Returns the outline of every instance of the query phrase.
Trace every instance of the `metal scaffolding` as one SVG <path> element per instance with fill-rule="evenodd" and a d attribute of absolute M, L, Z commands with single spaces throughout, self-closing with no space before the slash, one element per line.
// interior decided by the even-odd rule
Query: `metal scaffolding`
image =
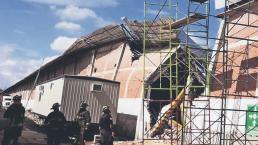
<path fill-rule="evenodd" d="M 210 9 L 211 5 L 210 0 L 185 0 L 184 2 L 175 0 L 145 0 L 144 7 L 144 33 L 143 48 L 144 66 L 143 129 L 143 144 L 155 144 L 156 142 L 170 144 L 211 144 L 215 145 L 258 144 L 258 137 L 254 136 L 258 123 L 258 116 L 256 120 L 256 109 L 258 103 L 256 94 L 249 85 L 257 82 L 257 72 L 254 64 L 255 55 L 249 52 L 256 52 L 253 50 L 257 44 L 256 30 L 258 27 L 258 14 L 253 10 L 258 4 L 253 0 L 243 1 L 225 0 L 224 11 L 219 14 L 211 14 Z M 210 23 L 210 18 L 217 19 L 221 21 L 220 35 L 216 38 L 210 36 L 210 31 L 213 24 Z M 154 49 L 150 49 L 149 43 L 154 43 L 148 36 L 154 27 L 160 29 L 154 42 L 160 45 Z M 253 37 L 242 37 L 241 31 L 248 32 L 254 28 Z M 209 44 L 211 40 L 216 40 L 215 49 L 211 49 Z M 154 64 L 158 68 L 153 72 L 149 71 L 150 64 Z M 252 124 L 248 127 L 248 121 L 250 116 L 254 118 Z M 150 58 L 153 54 L 159 56 L 159 60 Z M 164 32 L 168 33 L 168 37 L 163 37 Z M 198 40 L 198 46 L 192 39 Z M 254 102 L 253 104 L 248 106 L 248 102 Z M 178 40 L 171 36 L 177 35 Z M 159 25 L 153 25 L 160 21 Z M 182 3 L 187 6 L 180 6 Z"/>

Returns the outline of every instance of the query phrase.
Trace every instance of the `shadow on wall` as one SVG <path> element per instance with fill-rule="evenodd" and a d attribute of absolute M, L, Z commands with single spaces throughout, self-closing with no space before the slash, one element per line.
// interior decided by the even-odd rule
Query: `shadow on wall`
<path fill-rule="evenodd" d="M 119 113 L 117 115 L 116 133 L 116 135 L 119 139 L 120 140 L 134 140 L 135 136 L 137 120 L 137 116 L 127 114 Z"/>
<path fill-rule="evenodd" d="M 215 78 L 212 78 L 212 82 L 211 91 L 217 91 L 221 90 L 223 86 L 221 85 L 224 84 L 224 77 L 227 77 L 227 86 L 224 87 L 228 89 L 231 88 L 233 81 L 232 83 L 233 73 L 233 69 L 230 70 L 223 73 L 218 74 L 214 74 L 215 76 Z M 220 84 L 221 83 L 223 84 Z"/>

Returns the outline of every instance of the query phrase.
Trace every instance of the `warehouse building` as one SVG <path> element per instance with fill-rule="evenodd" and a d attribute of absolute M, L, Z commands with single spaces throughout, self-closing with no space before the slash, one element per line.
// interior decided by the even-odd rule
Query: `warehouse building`
<path fill-rule="evenodd" d="M 132 139 L 140 137 L 142 129 L 142 109 L 143 83 L 144 79 L 149 79 L 150 85 L 154 85 L 160 81 L 155 76 L 160 65 L 166 63 L 169 59 L 173 59 L 172 52 L 169 56 L 161 52 L 167 52 L 171 50 L 168 43 L 164 42 L 156 42 L 155 40 L 151 40 L 146 47 L 148 51 L 147 55 L 149 59 L 154 60 L 154 63 L 149 63 L 145 64 L 145 73 L 149 74 L 149 78 L 143 78 L 143 66 L 144 62 L 143 57 L 141 54 L 143 50 L 143 24 L 133 20 L 133 22 L 125 20 L 125 23 L 121 25 L 109 25 L 94 32 L 87 36 L 84 36 L 78 39 L 64 54 L 52 61 L 46 64 L 31 74 L 7 89 L 3 92 L 14 95 L 18 94 L 22 95 L 22 102 L 27 107 L 25 108 L 45 116 L 47 112 L 40 112 L 39 110 L 47 107 L 43 105 L 39 109 L 37 103 L 38 102 L 52 96 L 42 95 L 43 88 L 57 87 L 55 96 L 62 96 L 62 94 L 71 94 L 64 99 L 81 97 L 81 100 L 86 99 L 89 95 L 70 92 L 63 93 L 64 88 L 60 85 L 51 85 L 51 82 L 60 80 L 59 78 L 67 78 L 67 76 L 71 76 L 73 78 L 77 78 L 76 76 L 86 79 L 103 79 L 103 81 L 107 81 L 114 82 L 110 84 L 120 83 L 116 88 L 119 88 L 118 102 L 115 101 L 116 97 L 115 92 L 113 96 L 102 96 L 105 97 L 114 97 L 106 100 L 113 101 L 111 109 L 115 112 L 116 120 L 116 124 L 119 129 L 117 134 Z M 178 31 L 170 34 L 168 29 L 160 32 L 160 24 L 168 22 L 165 20 L 160 20 L 156 22 L 148 25 L 152 25 L 152 28 L 146 37 L 153 38 L 161 37 L 171 39 L 178 43 L 173 51 L 184 51 L 184 45 L 180 46 L 179 44 L 186 41 L 186 34 L 182 31 Z M 62 105 L 61 110 L 65 111 L 66 104 L 64 100 L 59 100 Z M 199 56 L 202 52 L 198 51 L 192 53 Z M 151 92 L 153 97 L 160 92 Z M 77 100 L 77 108 L 79 108 L 79 104 Z M 97 107 L 89 105 L 89 108 Z M 76 87 L 81 87 L 78 83 Z M 52 102 L 48 100 L 48 105 Z M 93 104 L 95 102 L 89 102 L 89 104 Z M 150 116 L 146 118 L 150 121 Z M 193 42 L 189 37 L 189 41 Z M 158 51 L 162 53 L 155 53 Z M 49 87 L 43 87 L 47 85 Z M 99 103 L 102 105 L 107 105 Z"/>

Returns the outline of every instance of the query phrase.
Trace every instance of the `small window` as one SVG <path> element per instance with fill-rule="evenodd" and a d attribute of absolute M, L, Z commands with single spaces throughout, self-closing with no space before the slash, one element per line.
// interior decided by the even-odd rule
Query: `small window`
<path fill-rule="evenodd" d="M 54 83 L 51 83 L 50 86 L 50 91 L 53 87 Z"/>
<path fill-rule="evenodd" d="M 39 103 L 41 101 L 42 93 L 39 93 L 39 101 L 38 99 Z"/>
<path fill-rule="evenodd" d="M 102 84 L 92 84 L 91 92 L 92 91 L 101 92 L 102 90 Z"/>
<path fill-rule="evenodd" d="M 94 68 L 94 73 L 96 73 L 97 72 L 97 68 Z"/>
<path fill-rule="evenodd" d="M 44 86 L 39 86 L 39 92 L 40 94 L 44 94 Z"/>

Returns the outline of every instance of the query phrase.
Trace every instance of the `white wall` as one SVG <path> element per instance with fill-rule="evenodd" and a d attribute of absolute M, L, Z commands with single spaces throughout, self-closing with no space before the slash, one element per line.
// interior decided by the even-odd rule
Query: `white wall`
<path fill-rule="evenodd" d="M 141 109 L 142 103 L 141 105 L 142 99 L 140 98 L 119 98 L 118 103 L 118 113 L 122 113 L 127 114 L 138 116 Z"/>
<path fill-rule="evenodd" d="M 64 80 L 65 79 L 61 78 L 50 82 L 48 82 L 44 84 L 36 86 L 36 95 L 33 103 L 34 103 L 32 108 L 32 112 L 34 112 L 43 115 L 49 115 L 47 114 L 51 112 L 51 109 L 50 109 L 54 103 L 59 103 L 61 104 L 62 95 L 63 91 Z M 40 91 L 39 89 L 42 85 L 44 88 L 44 92 L 41 97 L 41 100 L 39 100 Z M 52 85 L 52 89 L 51 87 Z"/>
<path fill-rule="evenodd" d="M 142 139 L 143 123 L 143 113 L 142 108 L 143 110 L 142 98 L 119 98 L 118 105 L 118 113 L 121 113 L 133 115 L 137 116 L 137 124 L 136 128 L 135 139 Z M 150 119 L 150 117 L 146 107 L 145 106 L 144 108 L 144 121 L 145 123 L 149 123 Z M 144 105 L 146 106 L 148 104 Z"/>
<path fill-rule="evenodd" d="M 212 98 L 208 102 L 208 98 L 204 97 L 203 98 L 199 98 L 194 101 L 193 102 L 191 110 L 191 114 L 192 118 L 189 120 L 192 120 L 191 127 L 193 129 L 207 129 L 206 132 L 207 133 L 209 132 L 208 127 L 210 126 L 211 133 L 213 133 L 220 132 L 221 126 L 220 120 L 221 114 L 222 99 L 216 98 L 218 99 Z M 227 136 L 231 135 L 233 132 L 238 136 L 246 133 L 245 127 L 246 121 L 246 111 L 248 107 L 248 105 L 258 105 L 258 98 L 247 98 L 235 99 L 231 98 L 233 99 L 227 99 L 226 102 L 226 125 L 225 129 L 226 135 Z M 199 137 L 201 141 L 202 135 L 199 134 L 201 133 L 195 133 L 191 134 L 192 139 L 198 136 L 200 136 Z M 208 108 L 209 107 L 207 107 L 210 102 L 210 113 Z M 206 114 L 206 116 L 204 119 L 204 114 Z M 240 110 L 238 111 L 232 111 L 234 110 Z M 235 126 L 234 126 L 230 124 L 235 124 Z M 196 109 L 193 108 L 195 107 Z M 203 121 L 206 120 L 205 122 Z M 218 135 L 217 138 L 219 137 Z"/>
<path fill-rule="evenodd" d="M 220 9 L 225 7 L 225 0 L 215 0 L 215 9 Z M 233 4 L 242 0 L 230 0 L 229 3 L 229 5 Z"/>

